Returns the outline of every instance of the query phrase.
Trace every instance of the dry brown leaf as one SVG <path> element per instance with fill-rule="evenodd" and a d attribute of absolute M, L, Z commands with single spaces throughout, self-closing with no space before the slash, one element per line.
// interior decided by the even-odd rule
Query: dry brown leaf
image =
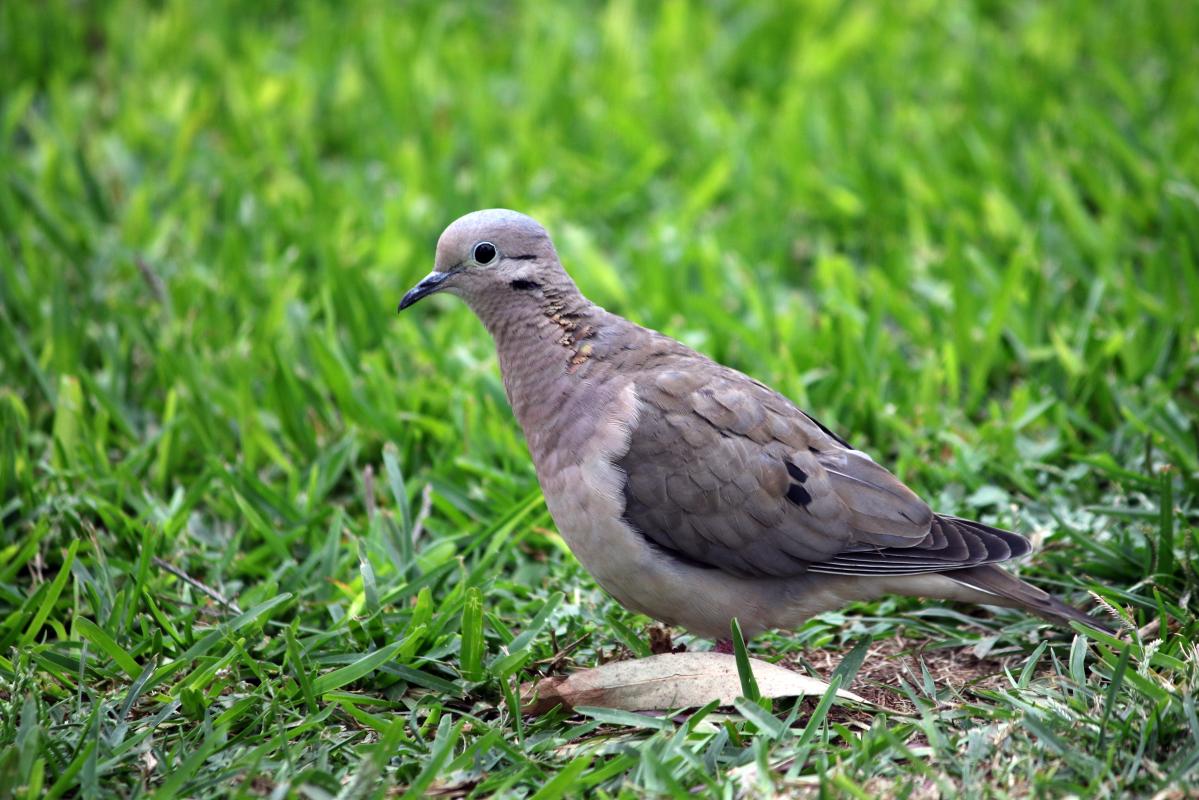
<path fill-rule="evenodd" d="M 595 706 L 632 711 L 660 710 L 701 707 L 715 699 L 728 706 L 742 693 L 735 656 L 709 652 L 659 654 L 636 660 L 612 662 L 563 677 L 550 677 L 521 687 L 522 712 L 530 714 L 543 714 L 555 707 Z M 811 695 L 823 696 L 830 687 L 825 682 L 758 659 L 750 659 L 750 664 L 762 696 L 772 698 Z M 842 690 L 837 693 L 840 698 L 866 702 L 855 694 Z"/>

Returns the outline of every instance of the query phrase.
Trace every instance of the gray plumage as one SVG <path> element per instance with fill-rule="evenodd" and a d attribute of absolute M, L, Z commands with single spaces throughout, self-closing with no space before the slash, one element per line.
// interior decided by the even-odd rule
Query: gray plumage
<path fill-rule="evenodd" d="M 483 210 L 451 223 L 439 241 L 434 271 L 403 298 L 401 309 L 438 290 L 457 294 L 469 304 L 495 339 L 507 395 L 527 441 L 548 506 L 559 530 L 586 569 L 623 605 L 704 636 L 726 638 L 732 616 L 750 633 L 798 625 L 813 614 L 890 593 L 1023 607 L 1050 620 L 1099 623 L 993 565 L 1030 552 L 1024 537 L 975 522 L 938 514 L 889 472 L 772 389 L 665 336 L 605 311 L 583 297 L 562 267 L 548 235 L 534 220 L 510 210 Z"/>

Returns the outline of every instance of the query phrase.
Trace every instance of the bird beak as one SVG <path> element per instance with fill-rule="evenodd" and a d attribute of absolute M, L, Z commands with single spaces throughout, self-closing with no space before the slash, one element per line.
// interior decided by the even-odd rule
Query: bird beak
<path fill-rule="evenodd" d="M 405 294 L 398 306 L 397 312 L 402 311 L 427 296 L 436 292 L 450 276 L 450 272 L 432 271 L 415 286 Z"/>

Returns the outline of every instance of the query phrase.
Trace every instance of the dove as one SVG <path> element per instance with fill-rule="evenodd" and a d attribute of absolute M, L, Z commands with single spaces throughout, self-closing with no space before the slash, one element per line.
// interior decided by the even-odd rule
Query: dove
<path fill-rule="evenodd" d="M 1055 623 L 1107 626 L 1007 572 L 999 564 L 1027 555 L 1032 545 L 1024 536 L 975 521 L 938 513 L 883 466 L 766 384 L 723 365 L 669 337 L 609 312 L 584 297 L 562 265 L 548 232 L 532 218 L 507 209 L 470 212 L 446 227 L 437 244 L 434 268 L 399 303 L 400 312 L 434 293 L 452 293 L 467 303 L 494 340 L 507 398 L 525 437 L 549 512 L 572 553 L 603 589 L 625 607 L 726 646 L 734 617 L 747 637 L 772 629 L 793 629 L 815 615 L 888 594 L 1021 608 Z"/>

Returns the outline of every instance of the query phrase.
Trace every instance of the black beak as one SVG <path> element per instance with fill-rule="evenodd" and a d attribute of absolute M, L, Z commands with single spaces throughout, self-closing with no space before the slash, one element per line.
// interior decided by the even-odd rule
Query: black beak
<path fill-rule="evenodd" d="M 435 293 L 446 280 L 450 277 L 451 273 L 434 271 L 429 274 L 404 295 L 398 306 L 397 312 L 402 311 L 427 296 Z"/>

